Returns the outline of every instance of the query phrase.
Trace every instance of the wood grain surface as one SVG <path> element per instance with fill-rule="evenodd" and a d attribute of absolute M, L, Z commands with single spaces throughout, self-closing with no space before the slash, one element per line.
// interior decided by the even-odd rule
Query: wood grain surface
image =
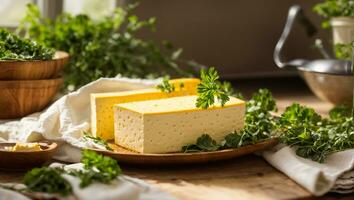
<path fill-rule="evenodd" d="M 48 79 L 57 77 L 62 69 L 69 60 L 69 56 L 66 52 L 58 51 L 55 55 L 53 60 L 44 60 L 22 61 L 0 61 L 0 80 L 27 80 Z"/>
<path fill-rule="evenodd" d="M 40 142 L 39 144 L 42 150 L 40 151 L 15 151 L 15 152 L 7 150 L 6 147 L 12 147 L 16 145 L 16 143 L 0 143 L 0 170 L 7 171 L 21 171 L 30 169 L 35 167 L 39 167 L 48 161 L 50 161 L 57 149 L 57 144 L 53 142 Z"/>
<path fill-rule="evenodd" d="M 17 118 L 22 117 L 35 112 L 40 111 L 48 105 L 55 95 L 63 82 L 63 78 L 54 78 L 56 79 L 38 80 L 22 80 L 0 81 L 0 119 L 6 119 Z"/>

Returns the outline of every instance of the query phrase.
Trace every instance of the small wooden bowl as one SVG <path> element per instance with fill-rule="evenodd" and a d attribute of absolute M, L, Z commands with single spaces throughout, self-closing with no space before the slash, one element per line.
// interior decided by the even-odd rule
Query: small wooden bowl
<path fill-rule="evenodd" d="M 35 112 L 40 111 L 48 105 L 51 101 L 57 92 L 63 82 L 62 78 L 54 78 L 56 79 L 38 80 L 25 80 L 15 81 L 17 80 L 9 81 L 0 81 L 0 119 L 10 119 L 22 117 Z"/>
<path fill-rule="evenodd" d="M 53 60 L 42 60 L 20 61 L 0 61 L 0 80 L 27 80 L 48 79 L 57 77 L 60 72 L 69 59 L 69 54 L 61 51 L 56 51 L 55 55 Z"/>
<path fill-rule="evenodd" d="M 53 142 L 39 142 L 39 144 L 43 150 L 39 151 L 17 151 L 15 152 L 7 150 L 6 147 L 12 147 L 17 143 L 0 143 L 0 169 L 3 170 L 14 171 L 18 171 L 27 170 L 32 168 L 41 166 L 51 159 L 53 155 L 57 149 L 57 144 Z"/>

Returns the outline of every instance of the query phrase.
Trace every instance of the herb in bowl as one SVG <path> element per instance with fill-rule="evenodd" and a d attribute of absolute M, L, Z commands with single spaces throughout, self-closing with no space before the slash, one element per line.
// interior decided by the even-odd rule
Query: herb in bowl
<path fill-rule="evenodd" d="M 322 3 L 319 3 L 315 5 L 313 9 L 315 13 L 325 18 L 325 21 L 323 21 L 322 26 L 324 28 L 329 28 L 330 26 L 329 19 L 333 17 L 350 17 L 354 18 L 354 1 L 352 0 L 326 0 Z"/>
<path fill-rule="evenodd" d="M 7 29 L 0 28 L 0 60 L 12 60 L 16 61 L 33 60 L 49 60 L 53 59 L 54 54 L 55 50 L 51 48 L 47 48 L 44 46 L 28 39 L 24 39 L 6 30 Z"/>

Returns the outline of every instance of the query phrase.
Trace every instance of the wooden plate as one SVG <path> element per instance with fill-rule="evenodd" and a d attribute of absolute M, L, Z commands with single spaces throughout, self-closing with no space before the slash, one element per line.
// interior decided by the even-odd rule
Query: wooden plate
<path fill-rule="evenodd" d="M 39 167 L 51 159 L 57 148 L 57 144 L 53 142 L 39 142 L 40 147 L 44 150 L 38 151 L 18 151 L 14 152 L 6 149 L 8 147 L 12 147 L 17 143 L 0 143 L 0 170 L 18 171 L 27 170 L 35 167 Z"/>
<path fill-rule="evenodd" d="M 0 80 L 27 80 L 48 79 L 53 78 L 58 76 L 60 72 L 69 59 L 69 54 L 61 51 L 57 51 L 54 56 L 53 60 L 40 60 L 18 61 L 11 61 L 13 60 L 5 61 L 0 61 Z"/>
<path fill-rule="evenodd" d="M 277 144 L 277 139 L 271 139 L 255 144 L 233 149 L 229 149 L 211 152 L 182 153 L 151 154 L 142 154 L 128 150 L 116 145 L 109 144 L 114 151 L 108 151 L 93 149 L 92 150 L 115 159 L 120 163 L 137 164 L 157 165 L 162 164 L 183 164 L 202 163 L 216 161 L 225 160 L 241 156 L 269 148 Z"/>

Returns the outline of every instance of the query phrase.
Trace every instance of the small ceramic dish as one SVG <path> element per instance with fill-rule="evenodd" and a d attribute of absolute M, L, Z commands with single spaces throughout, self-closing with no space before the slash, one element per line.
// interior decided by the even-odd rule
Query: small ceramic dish
<path fill-rule="evenodd" d="M 17 171 L 27 170 L 36 167 L 40 167 L 51 159 L 57 148 L 57 144 L 53 142 L 38 142 L 42 150 L 32 151 L 14 151 L 8 150 L 17 144 L 15 143 L 0 143 L 0 170 Z"/>

